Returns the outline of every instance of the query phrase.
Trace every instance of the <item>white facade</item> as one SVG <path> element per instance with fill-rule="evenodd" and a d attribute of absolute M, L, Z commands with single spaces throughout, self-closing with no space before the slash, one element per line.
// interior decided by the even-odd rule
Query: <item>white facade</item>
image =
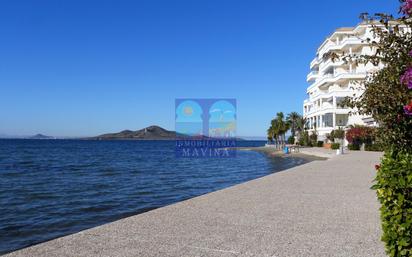
<path fill-rule="evenodd" d="M 311 72 L 307 75 L 307 80 L 310 84 L 307 89 L 308 99 L 305 100 L 303 106 L 303 115 L 307 120 L 307 126 L 309 133 L 316 130 L 319 140 L 324 140 L 326 134 L 340 127 L 345 128 L 351 125 L 370 125 L 370 120 L 363 116 L 357 115 L 348 115 L 352 110 L 348 108 L 339 107 L 339 102 L 348 96 L 360 95 L 364 92 L 359 86 L 359 81 L 365 80 L 368 73 L 376 71 L 377 67 L 370 64 L 365 65 L 361 64 L 347 63 L 340 59 L 333 60 L 327 55 L 332 52 L 341 55 L 365 55 L 372 54 L 372 49 L 366 42 L 366 38 L 372 38 L 370 26 L 366 24 L 361 24 L 354 28 L 341 28 L 336 30 L 332 35 L 328 37 L 318 49 L 316 57 L 310 64 Z"/>

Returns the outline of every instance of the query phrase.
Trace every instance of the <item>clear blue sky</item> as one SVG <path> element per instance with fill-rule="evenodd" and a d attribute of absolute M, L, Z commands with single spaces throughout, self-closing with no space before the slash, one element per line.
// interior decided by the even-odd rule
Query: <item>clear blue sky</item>
<path fill-rule="evenodd" d="M 278 112 L 301 111 L 307 85 L 306 80 L 310 61 L 314 58 L 317 47 L 336 27 L 357 25 L 360 12 L 384 12 L 397 13 L 398 0 L 316 0 L 312 1 L 214 0 L 138 0 L 134 1 L 76 0 L 34 0 L 30 1 L 4 0 L 0 2 L 0 134 L 25 135 L 40 133 L 56 136 L 86 136 L 129 129 L 136 129 L 155 124 L 174 130 L 174 98 L 236 98 L 238 106 L 238 136 L 264 136 L 270 119 Z"/>

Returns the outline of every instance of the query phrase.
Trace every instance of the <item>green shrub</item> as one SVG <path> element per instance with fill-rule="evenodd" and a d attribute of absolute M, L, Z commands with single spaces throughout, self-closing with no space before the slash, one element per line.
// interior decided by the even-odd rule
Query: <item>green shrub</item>
<path fill-rule="evenodd" d="M 382 145 L 377 143 L 372 143 L 374 144 L 366 144 L 365 147 L 365 151 L 376 151 L 380 152 L 385 150 L 384 149 Z"/>
<path fill-rule="evenodd" d="M 317 141 L 317 147 L 323 147 L 324 143 L 323 141 Z"/>
<path fill-rule="evenodd" d="M 330 143 L 334 142 L 333 131 L 330 133 L 328 133 L 325 135 L 328 142 Z"/>
<path fill-rule="evenodd" d="M 334 139 L 331 141 L 335 141 L 335 139 L 344 139 L 345 135 L 345 131 L 341 128 L 339 128 L 335 130 L 332 130 L 329 136 L 330 137 Z"/>
<path fill-rule="evenodd" d="M 294 144 L 295 142 L 295 138 L 292 136 L 290 136 L 287 141 L 288 141 L 288 144 Z"/>
<path fill-rule="evenodd" d="M 360 150 L 360 145 L 358 144 L 348 144 L 348 148 L 349 150 L 358 151 Z"/>
<path fill-rule="evenodd" d="M 340 148 L 340 143 L 332 143 L 331 145 L 331 149 L 334 150 L 336 150 Z"/>
<path fill-rule="evenodd" d="M 314 146 L 317 145 L 317 139 L 318 137 L 315 131 L 314 130 L 310 136 L 309 135 L 310 146 Z"/>
<path fill-rule="evenodd" d="M 377 176 L 375 180 L 376 184 L 372 188 L 377 190 L 377 195 L 379 200 L 382 205 L 380 209 L 382 222 L 383 234 L 382 239 L 386 244 L 387 253 L 392 257 L 405 256 L 412 256 L 412 155 L 410 152 L 396 153 L 387 151 L 382 160 L 381 167 L 377 166 Z"/>
<path fill-rule="evenodd" d="M 310 146 L 310 142 L 309 133 L 306 131 L 304 131 L 302 135 L 303 142 L 303 146 Z"/>

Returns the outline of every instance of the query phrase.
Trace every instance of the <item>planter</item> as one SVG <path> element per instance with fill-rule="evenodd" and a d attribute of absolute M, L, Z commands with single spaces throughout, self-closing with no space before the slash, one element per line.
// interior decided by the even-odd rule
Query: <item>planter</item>
<path fill-rule="evenodd" d="M 332 144 L 330 143 L 324 143 L 323 146 L 325 149 L 331 149 Z"/>

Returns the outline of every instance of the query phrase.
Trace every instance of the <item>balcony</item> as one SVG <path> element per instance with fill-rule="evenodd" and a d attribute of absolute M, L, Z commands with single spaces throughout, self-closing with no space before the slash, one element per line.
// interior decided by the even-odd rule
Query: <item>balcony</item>
<path fill-rule="evenodd" d="M 338 42 L 331 41 L 331 40 L 320 47 L 319 52 L 320 56 L 322 56 L 330 51 L 335 50 L 342 50 L 347 48 L 348 46 L 353 45 L 360 45 L 367 44 L 361 41 L 363 40 L 355 37 L 346 37 L 348 38 L 344 38 L 342 41 Z"/>
<path fill-rule="evenodd" d="M 319 57 L 315 57 L 310 64 L 310 69 L 312 69 L 316 66 L 319 65 L 320 61 L 320 58 Z"/>
<path fill-rule="evenodd" d="M 319 72 L 317 71 L 311 71 L 307 76 L 307 82 L 315 81 L 319 76 Z"/>
<path fill-rule="evenodd" d="M 321 87 L 324 85 L 330 84 L 331 83 L 335 83 L 341 80 L 354 79 L 365 79 L 367 75 L 367 73 L 366 72 L 348 71 L 344 70 L 346 71 L 341 71 L 332 73 L 328 73 L 323 75 L 319 75 L 319 79 L 308 87 L 307 92 L 316 87 Z"/>
<path fill-rule="evenodd" d="M 334 102 L 323 102 L 322 105 L 321 109 L 330 109 L 334 108 L 333 103 Z"/>
<path fill-rule="evenodd" d="M 336 46 L 336 43 L 329 39 L 327 39 L 320 47 L 318 50 L 319 54 L 319 56 L 322 56 Z"/>
<path fill-rule="evenodd" d="M 317 116 L 306 117 L 308 121 L 308 125 L 309 129 L 315 129 L 315 125 L 316 126 L 317 131 L 322 130 L 329 128 L 329 129 L 339 127 L 344 127 L 348 125 L 348 119 L 349 115 L 347 114 L 336 114 L 332 112 L 326 112 L 328 113 L 321 114 L 315 115 Z"/>
<path fill-rule="evenodd" d="M 358 38 L 354 37 L 348 37 L 346 38 L 345 38 L 341 41 L 339 46 L 342 48 L 340 49 L 342 49 L 349 45 L 359 45 L 363 44 L 362 40 Z"/>
<path fill-rule="evenodd" d="M 350 111 L 351 110 L 347 107 L 342 107 L 338 104 L 348 95 L 342 95 L 336 96 L 332 94 L 326 94 L 328 95 L 323 95 L 317 96 L 313 99 L 306 99 L 304 103 L 304 114 L 305 116 L 316 115 L 322 115 L 326 113 L 330 112 L 338 114 L 342 114 L 347 115 Z"/>
<path fill-rule="evenodd" d="M 334 74 L 335 77 L 342 76 L 366 76 L 366 72 L 359 72 L 355 70 L 350 71 L 346 70 L 341 70 L 339 71 L 335 71 Z"/>
<path fill-rule="evenodd" d="M 323 71 L 327 70 L 332 67 L 336 67 L 339 66 L 337 67 L 344 65 L 344 61 L 340 60 L 336 60 L 328 59 L 326 62 L 322 63 L 321 68 L 320 66 L 320 71 Z"/>

